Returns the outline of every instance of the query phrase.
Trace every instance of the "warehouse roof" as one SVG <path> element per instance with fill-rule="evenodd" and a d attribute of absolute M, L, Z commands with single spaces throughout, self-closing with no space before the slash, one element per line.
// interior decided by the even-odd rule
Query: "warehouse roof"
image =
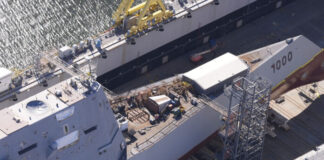
<path fill-rule="evenodd" d="M 236 56 L 230 53 L 227 53 L 206 63 L 184 74 L 184 78 L 191 80 L 194 83 L 198 85 L 201 89 L 205 91 L 214 86 L 224 81 L 225 80 L 230 78 L 237 74 L 242 72 L 248 69 L 248 65 Z"/>

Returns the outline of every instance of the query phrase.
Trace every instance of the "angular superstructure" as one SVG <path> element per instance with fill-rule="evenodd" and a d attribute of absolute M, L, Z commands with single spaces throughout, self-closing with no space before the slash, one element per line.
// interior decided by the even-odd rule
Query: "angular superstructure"
<path fill-rule="evenodd" d="M 304 36 L 298 36 L 281 42 L 279 42 L 263 48 L 259 49 L 246 53 L 247 54 L 254 53 L 262 55 L 265 55 L 260 58 L 265 62 L 259 63 L 258 67 L 254 69 L 250 76 L 254 79 L 256 79 L 261 76 L 269 80 L 273 83 L 274 87 L 296 70 L 310 60 L 311 60 L 314 55 L 309 53 L 319 53 L 322 49 Z M 245 55 L 244 54 L 240 56 L 244 59 Z"/>
<path fill-rule="evenodd" d="M 1 137 L 0 142 L 0 159 L 31 159 L 36 160 L 53 159 L 121 159 L 126 156 L 126 146 L 120 130 L 116 122 L 109 104 L 101 86 L 96 82 L 81 82 L 72 78 L 71 79 L 61 82 L 48 89 L 30 96 L 30 97 L 9 107 L 5 108 L 0 111 L 0 133 Z"/>

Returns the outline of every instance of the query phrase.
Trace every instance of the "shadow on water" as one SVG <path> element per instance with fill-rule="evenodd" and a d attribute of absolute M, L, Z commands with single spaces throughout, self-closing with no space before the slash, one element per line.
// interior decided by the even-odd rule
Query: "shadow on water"
<path fill-rule="evenodd" d="M 314 148 L 324 143 L 324 126 L 323 128 L 324 120 L 324 95 L 322 95 L 314 101 L 309 107 L 300 114 L 288 122 L 290 129 L 289 131 L 285 131 L 282 129 L 276 129 L 277 138 L 272 138 L 269 136 L 266 137 L 264 149 L 263 160 L 287 160 L 294 159 L 310 151 L 316 149 Z"/>

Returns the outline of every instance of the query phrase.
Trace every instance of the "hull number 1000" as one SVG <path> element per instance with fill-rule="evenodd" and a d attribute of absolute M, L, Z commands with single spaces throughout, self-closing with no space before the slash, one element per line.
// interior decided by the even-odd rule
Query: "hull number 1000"
<path fill-rule="evenodd" d="M 273 68 L 273 73 L 277 73 L 275 72 L 278 71 L 288 63 L 292 61 L 293 57 L 293 56 L 292 52 L 288 52 L 288 54 L 283 56 L 282 58 L 278 60 L 273 64 L 271 66 L 272 70 Z"/>

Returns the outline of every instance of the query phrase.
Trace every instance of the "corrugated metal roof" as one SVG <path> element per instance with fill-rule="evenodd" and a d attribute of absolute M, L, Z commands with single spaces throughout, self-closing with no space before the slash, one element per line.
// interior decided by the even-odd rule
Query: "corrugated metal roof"
<path fill-rule="evenodd" d="M 248 67 L 246 63 L 245 63 L 236 56 L 230 53 L 225 53 L 225 54 L 202 65 L 184 74 L 183 76 L 193 81 L 197 84 L 204 90 L 206 90 L 231 77 L 248 69 Z"/>

